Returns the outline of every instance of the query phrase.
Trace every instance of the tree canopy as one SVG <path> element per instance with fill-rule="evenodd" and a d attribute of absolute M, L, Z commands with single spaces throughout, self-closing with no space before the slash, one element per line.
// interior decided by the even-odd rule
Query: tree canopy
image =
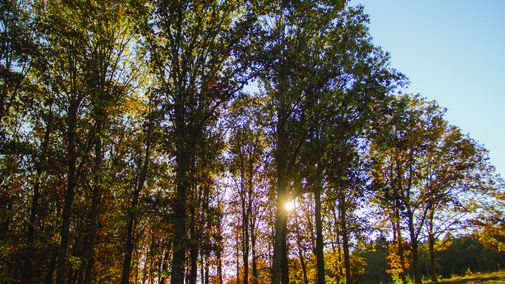
<path fill-rule="evenodd" d="M 489 163 L 486 149 L 444 118 L 445 111 L 436 103 L 419 96 L 401 93 L 408 79 L 390 65 L 389 54 L 374 44 L 368 31 L 369 19 L 362 7 L 353 7 L 346 1 L 196 1 L 0 0 L 0 283 L 292 283 L 353 283 L 373 274 L 383 278 L 386 272 L 406 284 L 409 277 L 419 284 L 426 262 L 421 252 L 428 251 L 431 280 L 449 272 L 439 270 L 448 252 L 465 242 L 502 253 L 487 255 L 490 260 L 504 255 L 503 182 Z M 385 271 L 372 272 L 369 268 L 374 262 Z"/>

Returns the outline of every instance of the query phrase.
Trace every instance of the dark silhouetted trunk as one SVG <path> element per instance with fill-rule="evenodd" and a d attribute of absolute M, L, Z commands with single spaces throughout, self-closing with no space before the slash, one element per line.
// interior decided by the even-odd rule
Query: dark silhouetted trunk
<path fill-rule="evenodd" d="M 429 235 L 429 244 L 430 264 L 431 280 L 433 283 L 438 282 L 438 280 L 436 270 L 435 248 L 435 238 L 432 232 L 430 232 Z"/>
<path fill-rule="evenodd" d="M 151 137 L 152 130 L 151 128 L 152 124 L 149 123 L 148 135 L 145 141 L 146 145 L 144 157 L 144 160 L 137 165 L 137 174 L 134 180 L 134 191 L 132 194 L 132 199 L 128 215 L 127 225 L 126 248 L 125 256 L 123 261 L 123 265 L 121 283 L 124 284 L 128 284 L 130 276 L 132 255 L 135 247 L 135 234 L 137 221 L 138 217 L 136 211 L 139 201 L 139 196 L 145 182 L 150 161 Z"/>
<path fill-rule="evenodd" d="M 257 266 L 256 246 L 256 231 L 255 233 L 256 228 L 256 224 L 254 220 L 251 220 L 251 241 L 252 261 L 252 269 L 253 283 L 256 284 L 258 283 L 258 278 L 259 278 Z"/>
<path fill-rule="evenodd" d="M 88 262 L 86 266 L 85 278 L 84 279 L 84 284 L 90 284 L 92 281 L 92 270 L 94 263 L 94 250 L 96 238 L 98 223 L 98 219 L 100 215 L 101 186 L 102 180 L 102 173 L 100 169 L 102 162 L 102 142 L 100 138 L 95 138 L 95 155 L 93 172 L 92 197 L 92 203 L 90 217 L 90 226 L 88 244 Z M 101 122 L 97 120 L 97 133 L 101 133 Z"/>
<path fill-rule="evenodd" d="M 77 181 L 77 169 L 76 162 L 77 164 L 76 141 L 76 133 L 77 113 L 80 101 L 75 99 L 70 104 L 67 117 L 67 154 L 68 160 L 67 167 L 67 184 L 65 193 L 61 227 L 60 232 L 60 243 L 58 251 L 58 257 L 56 267 L 56 284 L 64 284 L 65 269 L 67 250 L 69 238 L 69 233 L 71 213 L 72 204 L 74 199 L 74 192 Z"/>
<path fill-rule="evenodd" d="M 409 213 L 409 227 L 411 242 L 410 247 L 411 245 L 412 257 L 412 266 L 414 277 L 414 282 L 417 284 L 421 284 L 422 282 L 420 270 L 419 256 L 418 247 L 418 242 L 417 237 L 415 231 L 413 215 L 410 211 Z"/>
<path fill-rule="evenodd" d="M 196 229 L 195 227 L 196 225 L 193 220 L 191 225 L 190 234 L 191 238 L 190 249 L 189 262 L 190 260 L 190 276 L 189 283 L 194 284 L 196 284 L 197 278 L 197 274 L 198 268 L 197 264 L 198 256 L 198 242 L 200 241 L 197 235 Z M 195 221 L 196 216 L 195 215 L 195 211 L 192 207 L 191 212 L 191 216 Z"/>
<path fill-rule="evenodd" d="M 346 213 L 347 215 L 346 208 L 345 199 L 340 201 L 345 203 L 341 204 L 341 224 L 342 240 L 344 256 L 345 274 L 346 279 L 346 283 L 352 283 L 351 278 L 350 254 L 349 249 L 349 233 L 347 228 Z"/>
<path fill-rule="evenodd" d="M 315 212 L 316 234 L 316 248 L 317 270 L 317 278 L 319 284 L 325 284 L 325 276 L 324 253 L 324 245 L 322 229 L 321 205 L 321 195 L 320 188 L 317 184 L 314 187 Z"/>
<path fill-rule="evenodd" d="M 44 135 L 44 139 L 42 143 L 41 154 L 36 162 L 36 179 L 34 185 L 34 190 L 33 194 L 29 220 L 26 247 L 24 266 L 22 279 L 21 283 L 26 284 L 31 283 L 30 278 L 31 278 L 32 264 L 32 258 L 33 245 L 35 237 L 35 226 L 37 219 L 38 204 L 40 196 L 40 178 L 43 172 L 44 163 L 46 159 L 46 154 L 49 143 L 50 134 L 52 130 L 52 113 L 50 110 L 49 117 Z"/>

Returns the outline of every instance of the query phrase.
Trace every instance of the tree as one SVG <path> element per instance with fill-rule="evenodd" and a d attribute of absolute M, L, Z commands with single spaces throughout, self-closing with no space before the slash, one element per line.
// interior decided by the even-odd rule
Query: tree
<path fill-rule="evenodd" d="M 21 1 L 13 0 L 2 0 L 0 6 L 0 30 L 2 34 L 0 38 L 0 118 L 0 133 L 2 140 L 1 150 L 4 146 L 5 137 L 4 118 L 11 116 L 11 111 L 18 110 L 23 104 L 24 98 L 18 96 L 25 82 L 27 74 L 31 66 L 32 57 L 37 54 L 36 47 L 36 42 L 34 34 L 29 31 L 29 26 L 31 22 L 30 15 L 25 11 L 29 9 Z"/>
<path fill-rule="evenodd" d="M 252 113 L 254 109 L 248 108 L 244 105 L 248 103 L 255 103 L 254 99 L 246 99 L 236 101 L 235 107 L 238 108 L 238 114 L 232 116 L 230 120 L 238 125 L 232 126 L 233 131 L 229 142 L 230 146 L 231 165 L 230 166 L 231 174 L 236 176 L 237 183 L 236 189 L 240 203 L 238 207 L 241 208 L 241 217 L 243 268 L 244 274 L 243 279 L 244 283 L 249 283 L 249 258 L 252 252 L 252 280 L 255 284 L 258 280 L 258 276 L 256 254 L 256 233 L 257 215 L 260 204 L 261 180 L 261 176 L 264 158 L 264 145 L 262 129 L 258 129 L 257 121 L 255 121 L 256 114 Z M 246 112 L 243 115 L 240 111 Z"/>
<path fill-rule="evenodd" d="M 463 136 L 458 128 L 450 125 L 444 120 L 441 124 L 438 132 L 430 139 L 425 160 L 426 164 L 423 171 L 425 197 L 422 205 L 427 215 L 427 230 L 429 246 L 431 274 L 432 282 L 437 282 L 435 254 L 435 242 L 440 236 L 453 230 L 460 229 L 468 217 L 469 207 L 476 203 L 482 191 L 486 191 L 484 178 L 490 174 L 486 172 L 490 168 L 486 166 L 486 151 L 474 141 L 468 137 Z"/>
<path fill-rule="evenodd" d="M 378 167 L 374 175 L 376 184 L 381 186 L 383 191 L 379 193 L 382 204 L 390 208 L 393 213 L 392 220 L 397 220 L 393 225 L 400 241 L 403 223 L 410 237 L 410 247 L 412 255 L 412 266 L 416 283 L 421 281 L 418 250 L 422 232 L 426 230 L 430 248 L 432 280 L 436 281 L 434 248 L 436 238 L 450 230 L 457 229 L 466 216 L 469 206 L 477 200 L 476 196 L 486 190 L 484 177 L 489 176 L 486 172 L 485 151 L 472 140 L 462 135 L 459 129 L 451 125 L 443 118 L 444 112 L 435 102 L 428 102 L 418 96 L 401 96 L 393 99 L 389 113 L 379 123 L 378 138 L 375 142 L 373 159 Z M 399 250 L 403 249 L 399 241 Z M 400 250 L 400 261 L 403 256 Z"/>
<path fill-rule="evenodd" d="M 431 137 L 437 133 L 437 126 L 441 121 L 442 114 L 436 105 L 427 103 L 415 97 L 403 96 L 397 100 L 393 99 L 392 108 L 388 115 L 384 115 L 376 143 L 373 147 L 373 158 L 377 170 L 374 172 L 376 185 L 383 187 L 379 193 L 383 205 L 392 210 L 391 220 L 398 241 L 397 243 L 400 261 L 402 263 L 400 273 L 405 269 L 403 253 L 402 236 L 402 228 L 401 223 L 405 222 L 406 229 L 410 238 L 410 247 L 412 254 L 412 266 L 414 273 L 415 283 L 421 283 L 418 249 L 420 232 L 425 222 L 426 212 L 422 212 L 423 195 L 421 172 L 422 166 L 418 162 L 425 156 Z M 405 282 L 403 276 L 401 281 Z"/>
<path fill-rule="evenodd" d="M 56 283 L 63 283 L 64 279 L 72 206 L 74 200 L 75 190 L 84 165 L 86 154 L 90 151 L 92 144 L 92 130 L 86 134 L 81 129 L 91 129 L 90 125 L 84 122 L 84 117 L 90 115 L 85 108 L 90 99 L 84 88 L 86 79 L 87 53 L 92 51 L 87 47 L 86 36 L 86 31 L 75 26 L 71 28 L 71 24 L 78 23 L 83 24 L 84 12 L 71 7 L 67 10 L 55 3 L 49 2 L 45 8 L 49 11 L 41 16 L 41 24 L 46 28 L 45 39 L 45 62 L 41 63 L 40 67 L 49 70 L 49 72 L 40 71 L 41 80 L 46 83 L 53 93 L 57 108 L 64 114 L 65 124 L 60 130 L 63 135 L 66 149 L 66 182 L 64 204 L 61 225 L 61 238 L 58 255 Z M 68 56 L 60 56 L 64 53 Z"/>
<path fill-rule="evenodd" d="M 194 184 L 192 177 L 195 173 L 196 156 L 194 150 L 203 137 L 205 128 L 209 121 L 218 114 L 220 107 L 233 98 L 249 78 L 249 66 L 246 61 L 248 54 L 251 52 L 249 42 L 253 36 L 255 19 L 243 2 L 222 2 L 218 1 L 204 2 L 195 1 L 191 2 L 157 1 L 154 5 L 154 16 L 152 20 L 153 25 L 146 30 L 146 42 L 152 68 L 158 83 L 156 92 L 163 95 L 167 129 L 170 134 L 166 144 L 173 144 L 173 149 L 168 149 L 175 158 L 176 176 L 176 194 L 174 202 L 174 212 L 175 216 L 171 283 L 183 283 L 184 277 L 183 269 L 187 244 L 185 239 L 187 224 L 188 197 Z"/>
<path fill-rule="evenodd" d="M 267 133 L 272 133 L 274 143 L 277 180 L 277 202 L 273 270 L 273 283 L 288 283 L 287 266 L 287 252 L 283 249 L 286 237 L 287 215 L 283 206 L 293 194 L 292 190 L 293 184 L 300 174 L 294 171 L 301 158 L 301 154 L 306 144 L 312 140 L 313 132 L 334 114 L 339 102 L 344 101 L 361 102 L 354 107 L 367 112 L 369 104 L 380 97 L 391 88 L 400 77 L 396 72 L 387 68 L 387 57 L 370 43 L 366 27 L 367 19 L 361 8 L 346 8 L 345 1 L 337 1 L 330 3 L 287 3 L 283 1 L 272 10 L 265 21 L 270 40 L 266 50 L 270 55 L 266 60 L 268 69 L 262 77 L 265 91 L 270 97 L 269 109 L 275 113 L 274 120 Z M 341 96 L 341 101 L 334 99 Z"/>

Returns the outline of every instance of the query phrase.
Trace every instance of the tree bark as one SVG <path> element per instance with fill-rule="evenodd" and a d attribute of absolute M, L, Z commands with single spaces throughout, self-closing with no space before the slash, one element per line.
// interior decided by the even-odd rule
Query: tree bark
<path fill-rule="evenodd" d="M 433 220 L 433 213 L 434 215 L 433 209 L 431 209 L 428 215 L 428 243 L 429 247 L 430 267 L 431 279 L 432 283 L 438 282 L 438 279 L 436 271 L 436 262 L 435 241 L 435 236 L 433 232 L 434 227 Z"/>
<path fill-rule="evenodd" d="M 62 220 L 60 232 L 60 243 L 58 251 L 58 256 L 56 268 L 56 284 L 63 284 L 64 282 L 66 259 L 69 236 L 70 221 L 72 204 L 74 199 L 74 192 L 77 181 L 77 169 L 76 165 L 77 161 L 76 146 L 76 133 L 77 113 L 80 102 L 78 99 L 73 99 L 69 107 L 67 118 L 67 150 L 68 160 L 67 167 L 68 165 L 67 174 L 67 185 L 65 193 L 64 204 L 62 215 Z"/>
<path fill-rule="evenodd" d="M 123 262 L 122 274 L 121 283 L 124 284 L 128 284 L 131 270 L 131 264 L 132 256 L 135 244 L 135 233 L 136 221 L 135 210 L 138 204 L 138 198 L 140 193 L 137 189 L 133 193 L 131 207 L 128 214 L 127 231 L 126 245 L 126 249 L 125 256 Z"/>
<path fill-rule="evenodd" d="M 43 173 L 44 161 L 46 160 L 47 150 L 49 144 L 50 134 L 52 130 L 52 112 L 50 109 L 46 129 L 44 135 L 44 139 L 41 146 L 41 155 L 39 156 L 35 166 L 36 170 L 36 178 L 34 186 L 34 191 L 32 199 L 32 203 L 30 211 L 30 217 L 29 221 L 26 246 L 27 248 L 25 255 L 23 274 L 21 284 L 27 284 L 31 282 L 30 280 L 32 267 L 32 260 L 31 260 L 33 245 L 35 237 L 35 224 L 37 220 L 38 203 L 40 196 L 40 178 Z"/>
<path fill-rule="evenodd" d="M 306 265 L 305 259 L 303 253 L 304 255 L 304 250 L 301 243 L 301 235 L 298 218 L 298 215 L 295 215 L 296 220 L 297 240 L 297 244 L 298 254 L 302 270 L 303 276 L 304 284 L 308 284 L 307 270 Z"/>
<path fill-rule="evenodd" d="M 197 230 L 195 222 L 193 222 L 195 221 L 191 222 L 190 235 L 191 236 L 190 243 L 189 259 L 190 265 L 190 276 L 189 283 L 194 284 L 196 284 L 198 271 L 197 263 L 198 255 L 198 244 L 199 240 L 197 234 Z M 190 216 L 194 221 L 196 217 L 194 208 L 190 208 Z"/>
<path fill-rule="evenodd" d="M 177 167 L 176 174 L 176 196 L 174 206 L 175 216 L 174 235 L 171 282 L 173 284 L 184 284 L 184 268 L 186 249 L 186 242 L 185 237 L 186 233 L 187 205 L 187 196 L 190 185 L 190 171 L 192 171 L 192 163 L 193 157 L 190 153 L 193 149 L 194 143 L 196 139 L 187 127 L 182 114 L 178 114 L 176 121 L 176 146 L 177 150 L 176 157 L 176 163 Z"/>
<path fill-rule="evenodd" d="M 222 262 L 222 241 L 219 239 L 218 241 L 216 254 L 217 262 L 217 268 L 218 280 L 218 284 L 223 284 Z M 220 236 L 221 238 L 222 232 L 221 223 L 221 219 L 220 219 L 216 222 L 218 222 L 217 227 L 218 225 L 218 236 Z"/>
<path fill-rule="evenodd" d="M 430 230 L 429 235 L 429 244 L 430 264 L 431 280 L 433 283 L 438 282 L 438 280 L 436 271 L 436 267 L 435 248 L 435 238 L 432 232 Z"/>
<path fill-rule="evenodd" d="M 344 259 L 346 282 L 347 283 L 352 283 L 351 278 L 350 254 L 349 247 L 349 233 L 347 227 L 347 206 L 346 202 L 345 193 L 341 193 L 340 201 L 339 201 L 341 228 L 343 245 Z"/>
<path fill-rule="evenodd" d="M 319 185 L 315 185 L 314 188 L 315 212 L 316 234 L 316 248 L 317 270 L 317 278 L 319 284 L 325 284 L 325 275 L 324 252 L 324 243 L 322 229 L 321 203 L 321 194 Z"/>
<path fill-rule="evenodd" d="M 130 209 L 128 213 L 127 229 L 126 244 L 126 249 L 125 256 L 123 262 L 121 284 L 128 284 L 130 276 L 131 270 L 131 263 L 133 251 L 135 247 L 135 233 L 137 220 L 136 209 L 138 205 L 140 192 L 147 178 L 147 173 L 150 161 L 151 137 L 152 130 L 151 128 L 151 124 L 149 121 L 149 126 L 146 141 L 145 143 L 147 144 L 145 149 L 144 160 L 138 164 L 137 169 L 138 173 L 134 181 L 134 191 L 132 194 L 132 199 Z"/>
<path fill-rule="evenodd" d="M 254 220 L 251 220 L 251 236 L 252 264 L 252 269 L 253 283 L 256 284 L 258 283 L 258 278 L 259 278 L 257 266 L 256 246 L 256 225 Z"/>
<path fill-rule="evenodd" d="M 418 249 L 418 242 L 417 237 L 415 231 L 413 216 L 413 215 L 410 211 L 409 214 L 409 228 L 411 241 L 412 261 L 412 267 L 414 274 L 414 282 L 417 284 L 421 284 L 422 282 L 420 270 L 419 256 Z"/>
<path fill-rule="evenodd" d="M 88 245 L 88 260 L 85 273 L 84 284 L 89 284 L 93 281 L 91 280 L 92 274 L 92 270 L 94 263 L 94 250 L 98 224 L 98 219 L 100 215 L 101 187 L 101 181 L 102 181 L 100 168 L 102 163 L 102 142 L 100 138 L 96 138 L 95 145 L 95 157 L 93 173 L 92 197 L 92 201 L 90 221 L 90 227 Z M 101 122 L 97 122 L 97 132 L 101 134 Z"/>
<path fill-rule="evenodd" d="M 37 167 L 36 174 L 36 180 L 34 186 L 34 191 L 32 199 L 32 203 L 30 212 L 30 216 L 28 228 L 25 257 L 23 273 L 21 284 L 27 284 L 31 282 L 30 280 L 31 274 L 32 262 L 31 258 L 32 254 L 34 238 L 35 234 L 35 228 L 36 218 L 38 207 L 38 203 L 40 195 L 40 179 L 41 171 L 40 167 Z"/>

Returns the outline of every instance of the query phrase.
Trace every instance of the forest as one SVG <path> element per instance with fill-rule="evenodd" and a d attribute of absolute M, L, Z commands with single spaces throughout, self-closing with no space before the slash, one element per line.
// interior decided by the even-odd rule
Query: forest
<path fill-rule="evenodd" d="M 416 284 L 470 271 L 491 271 L 503 268 L 505 247 L 505 200 L 503 180 L 495 171 L 483 146 L 444 118 L 445 108 L 419 95 L 403 93 L 410 80 L 390 64 L 390 55 L 374 43 L 368 29 L 369 19 L 361 6 L 353 7 L 345 0 L 286 1 L 282 0 L 0 0 L 0 283 L 8 283 L 358 283 L 380 281 Z"/>

